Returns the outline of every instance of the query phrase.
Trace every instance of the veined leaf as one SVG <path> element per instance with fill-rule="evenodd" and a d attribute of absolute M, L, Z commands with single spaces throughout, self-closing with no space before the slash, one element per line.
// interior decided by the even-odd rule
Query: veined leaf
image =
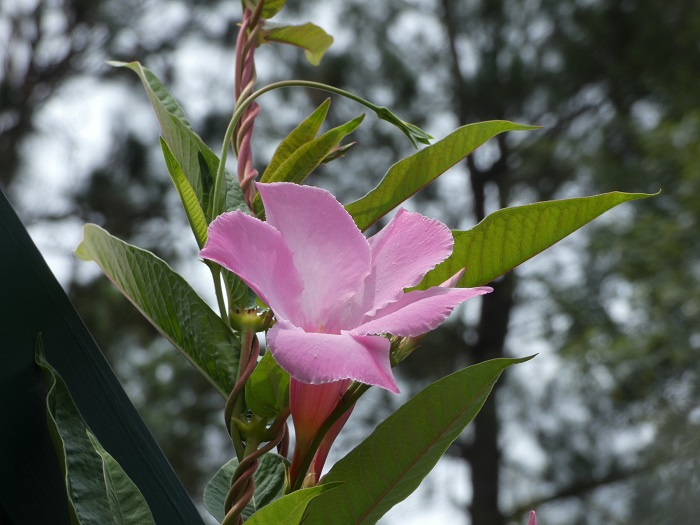
<path fill-rule="evenodd" d="M 161 146 L 168 171 L 175 186 L 179 194 L 189 222 L 199 247 L 202 248 L 206 242 L 207 236 L 207 221 L 196 195 L 192 187 L 183 172 L 177 160 L 173 155 L 165 140 L 161 138 Z"/>
<path fill-rule="evenodd" d="M 351 121 L 328 131 L 317 138 L 302 145 L 273 172 L 268 177 L 267 182 L 292 182 L 301 184 L 306 178 L 326 157 L 333 148 L 346 136 L 353 132 L 362 122 L 365 115 L 361 115 Z M 264 211 L 259 193 L 254 200 L 254 207 L 257 216 L 261 217 Z"/>
<path fill-rule="evenodd" d="M 319 65 L 322 58 L 325 52 L 333 42 L 333 38 L 329 35 L 321 28 L 311 23 L 307 23 L 302 25 L 280 25 L 266 24 L 263 31 L 261 38 L 263 42 L 279 42 L 294 45 L 305 50 L 305 54 L 308 61 L 315 66 Z"/>
<path fill-rule="evenodd" d="M 342 482 L 340 487 L 310 503 L 303 525 L 328 524 L 328 516 L 332 516 L 334 525 L 373 524 L 392 507 L 413 492 L 447 449 L 479 411 L 503 369 L 531 358 L 520 359 L 496 359 L 472 366 L 450 375 L 432 384 L 419 393 L 378 426 L 372 434 L 336 464 L 324 478 L 321 486 L 327 483 Z"/>
<path fill-rule="evenodd" d="M 64 476 L 71 520 L 75 525 L 88 525 L 94 523 L 120 525 L 155 525 L 151 512 L 142 494 L 114 458 L 105 451 L 87 426 L 74 403 L 66 385 L 55 369 L 46 361 L 40 338 L 36 345 L 35 361 L 41 369 L 47 389 L 46 406 L 47 423 Z"/>
<path fill-rule="evenodd" d="M 505 121 L 489 121 L 462 126 L 443 139 L 394 164 L 376 187 L 358 201 L 348 204 L 346 208 L 360 229 L 364 231 L 380 218 L 467 156 L 474 150 L 491 138 L 505 131 L 532 130 L 538 128 Z"/>
<path fill-rule="evenodd" d="M 223 204 L 224 209 L 213 210 L 213 191 L 216 173 L 219 165 L 219 159 L 192 129 L 181 107 L 155 75 L 149 70 L 137 62 L 126 63 L 120 62 L 109 62 L 112 66 L 129 68 L 137 74 L 142 82 L 158 119 L 164 139 L 188 180 L 196 196 L 208 222 L 223 212 L 238 209 L 247 209 L 239 184 L 228 171 L 225 172 L 226 184 L 226 197 Z"/>
<path fill-rule="evenodd" d="M 509 271 L 557 242 L 607 211 L 624 202 L 650 197 L 650 194 L 613 192 L 595 196 L 542 202 L 500 210 L 491 214 L 472 229 L 465 231 L 453 230 L 455 243 L 452 255 L 427 274 L 418 288 L 426 288 L 440 284 L 463 268 L 466 272 L 459 285 L 469 287 L 482 285 Z"/>
<path fill-rule="evenodd" d="M 267 352 L 257 365 L 247 382 L 245 388 L 246 402 L 253 413 L 262 418 L 274 418 L 289 407 L 289 392 L 290 376 L 275 360 L 271 353 Z"/>
<path fill-rule="evenodd" d="M 260 182 L 269 182 L 271 175 L 294 153 L 303 145 L 313 140 L 316 136 L 321 125 L 325 119 L 331 102 L 330 98 L 327 98 L 316 110 L 293 130 L 280 144 L 276 150 L 269 164 L 260 178 Z"/>
<path fill-rule="evenodd" d="M 338 487 L 341 483 L 327 483 L 322 485 L 296 491 L 285 496 L 273 502 L 254 514 L 246 521 L 246 525 L 299 525 L 304 517 L 304 513 L 309 503 L 322 494 L 332 491 Z M 332 522 L 336 524 L 334 515 L 326 515 L 324 523 L 328 523 L 328 516 L 333 516 Z"/>
<path fill-rule="evenodd" d="M 260 457 L 258 467 L 254 475 L 255 489 L 253 497 L 242 513 L 243 518 L 247 520 L 253 513 L 281 497 L 283 493 L 285 476 L 285 470 L 289 465 L 289 461 L 281 456 L 271 453 L 267 453 Z M 234 458 L 221 467 L 207 485 L 204 491 L 204 504 L 208 511 L 213 516 L 221 523 L 224 518 L 225 499 L 231 487 L 231 481 L 235 470 L 239 464 L 238 460 Z"/>
<path fill-rule="evenodd" d="M 130 245 L 114 237 L 96 225 L 88 224 L 84 226 L 82 241 L 76 250 L 76 256 L 85 261 L 94 260 L 107 276 L 156 328 L 165 337 L 212 383 L 223 396 L 227 397 L 234 385 L 240 352 L 240 341 L 221 319 L 196 293 L 185 280 L 163 261 L 150 252 Z"/>

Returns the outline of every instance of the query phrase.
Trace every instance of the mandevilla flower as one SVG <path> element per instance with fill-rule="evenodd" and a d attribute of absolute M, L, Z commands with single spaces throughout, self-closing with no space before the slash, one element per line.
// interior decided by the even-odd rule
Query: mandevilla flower
<path fill-rule="evenodd" d="M 265 207 L 267 222 L 263 222 L 240 211 L 225 213 L 212 222 L 201 256 L 216 262 L 238 275 L 272 310 L 277 321 L 267 334 L 268 347 L 277 361 L 291 376 L 290 406 L 296 432 L 296 446 L 290 475 L 294 482 L 298 469 L 320 427 L 333 410 L 351 380 L 381 387 L 395 393 L 399 391 L 390 366 L 390 343 L 385 334 L 403 337 L 419 336 L 437 327 L 457 305 L 472 297 L 490 292 L 490 287 L 463 289 L 440 287 L 404 292 L 420 282 L 426 273 L 451 254 L 453 241 L 450 230 L 438 221 L 401 209 L 383 230 L 366 240 L 351 217 L 332 194 L 322 189 L 288 183 L 259 184 L 258 188 Z M 312 464 L 312 472 L 319 475 L 332 442 L 347 418 L 347 413 L 328 433 Z"/>

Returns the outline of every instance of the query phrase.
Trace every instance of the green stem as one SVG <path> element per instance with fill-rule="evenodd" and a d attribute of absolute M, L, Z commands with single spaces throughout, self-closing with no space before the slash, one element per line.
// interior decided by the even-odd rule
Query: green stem
<path fill-rule="evenodd" d="M 237 125 L 245 110 L 251 103 L 262 95 L 275 89 L 287 87 L 306 87 L 320 90 L 343 96 L 357 102 L 378 114 L 380 118 L 388 112 L 387 108 L 376 105 L 360 97 L 342 89 L 325 84 L 312 81 L 296 80 L 286 80 L 270 84 L 252 93 L 237 105 L 225 134 L 220 156 L 220 162 L 215 180 L 213 209 L 216 214 L 222 210 L 222 201 L 225 182 L 225 165 L 230 144 Z"/>
<path fill-rule="evenodd" d="M 305 478 L 316 452 L 329 429 L 343 416 L 371 386 L 361 383 L 353 382 L 348 388 L 335 408 L 320 428 L 310 446 L 299 471 L 299 475 L 290 491 L 291 492 L 301 489 Z"/>

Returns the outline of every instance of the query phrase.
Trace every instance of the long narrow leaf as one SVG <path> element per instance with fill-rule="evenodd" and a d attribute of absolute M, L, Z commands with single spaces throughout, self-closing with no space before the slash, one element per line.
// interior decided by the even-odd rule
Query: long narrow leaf
<path fill-rule="evenodd" d="M 164 139 L 183 171 L 195 193 L 208 222 L 224 211 L 247 208 L 239 185 L 228 171 L 225 172 L 226 182 L 226 196 L 223 210 L 213 210 L 213 200 L 214 178 L 219 165 L 219 159 L 193 130 L 181 107 L 167 89 L 152 72 L 137 62 L 126 63 L 120 62 L 109 62 L 113 66 L 129 68 L 140 77 L 160 125 Z"/>
<path fill-rule="evenodd" d="M 650 194 L 614 192 L 595 196 L 543 202 L 500 210 L 490 215 L 473 228 L 466 231 L 453 231 L 455 243 L 452 255 L 426 275 L 419 288 L 425 288 L 438 285 L 462 269 L 467 268 L 460 285 L 467 287 L 483 285 L 514 268 L 554 244 L 607 211 L 624 202 L 650 197 Z"/>
<path fill-rule="evenodd" d="M 266 182 L 292 182 L 301 184 L 312 171 L 324 160 L 334 147 L 345 137 L 354 131 L 362 122 L 364 114 L 348 122 L 328 131 L 317 138 L 302 145 L 285 161 L 273 172 L 269 174 Z M 263 210 L 262 201 L 258 193 L 254 201 L 254 208 L 258 216 L 262 216 Z"/>
<path fill-rule="evenodd" d="M 79 412 L 62 378 L 45 359 L 40 338 L 36 345 L 35 361 L 40 368 L 47 388 L 46 405 L 47 423 L 64 476 L 71 520 L 75 525 L 89 525 L 95 523 L 107 525 L 155 525 L 151 512 L 142 494 L 116 461 L 104 449 L 90 431 Z"/>
<path fill-rule="evenodd" d="M 467 156 L 474 150 L 491 138 L 503 132 L 536 129 L 536 127 L 521 125 L 505 121 L 489 121 L 462 126 L 443 139 L 394 164 L 376 187 L 358 201 L 348 204 L 346 208 L 360 229 L 364 231 L 380 218 Z"/>
<path fill-rule="evenodd" d="M 373 524 L 392 507 L 413 492 L 447 449 L 479 411 L 503 370 L 512 365 L 531 358 L 519 359 L 496 359 L 472 366 L 443 378 L 424 389 L 378 426 L 370 436 L 336 464 L 323 479 L 323 483 L 344 482 L 340 487 L 311 502 L 304 520 L 304 525 L 320 525 L 328 522 L 328 516 L 332 516 L 334 525 Z"/>
<path fill-rule="evenodd" d="M 165 337 L 212 383 L 223 396 L 228 396 L 234 384 L 240 351 L 240 341 L 221 319 L 196 293 L 185 280 L 163 261 L 148 251 L 132 246 L 112 236 L 96 225 L 86 224 L 83 231 L 83 240 L 76 250 L 76 256 L 85 261 L 94 260 L 107 276 L 156 328 Z"/>
<path fill-rule="evenodd" d="M 172 153 L 165 140 L 161 138 L 161 146 L 168 171 L 181 199 L 187 217 L 196 240 L 201 249 L 206 242 L 207 236 L 207 221 L 201 206 L 193 189 L 177 160 Z"/>
<path fill-rule="evenodd" d="M 293 130 L 278 146 L 260 180 L 262 182 L 269 182 L 271 174 L 275 173 L 280 166 L 284 162 L 303 145 L 313 140 L 316 136 L 321 125 L 325 119 L 331 102 L 329 97 L 308 117 Z"/>

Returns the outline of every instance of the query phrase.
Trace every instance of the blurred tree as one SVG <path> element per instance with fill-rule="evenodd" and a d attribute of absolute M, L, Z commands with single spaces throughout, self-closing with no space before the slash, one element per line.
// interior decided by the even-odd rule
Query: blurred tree
<path fill-rule="evenodd" d="M 697 489 L 695 445 L 689 427 L 698 427 L 696 356 L 700 337 L 693 325 L 698 310 L 697 283 L 698 160 L 698 91 L 700 8 L 691 0 L 666 5 L 650 0 L 580 2 L 573 0 L 507 1 L 405 0 L 290 3 L 283 13 L 308 19 L 317 11 L 337 41 L 319 68 L 310 68 L 296 50 L 275 47 L 276 62 L 263 47 L 259 53 L 261 82 L 294 76 L 319 80 L 363 94 L 440 137 L 459 124 L 498 118 L 545 125 L 544 131 L 498 137 L 410 204 L 456 228 L 468 228 L 496 208 L 539 200 L 618 189 L 645 191 L 667 190 L 662 197 L 631 207 L 588 233 L 585 247 L 568 245 L 563 263 L 556 257 L 500 279 L 477 311 L 466 314 L 430 337 L 401 369 L 417 387 L 462 365 L 511 353 L 531 353 L 519 345 L 542 338 L 561 351 L 560 369 L 545 386 L 505 380 L 472 426 L 450 451 L 470 466 L 471 499 L 455 502 L 478 525 L 520 524 L 529 505 L 544 504 L 546 523 L 638 522 L 667 521 L 693 523 L 691 492 Z M 128 85 L 131 101 L 144 98 L 134 77 L 108 70 L 100 63 L 107 58 L 143 61 L 174 86 L 211 81 L 190 77 L 179 82 L 177 55 L 188 42 L 207 43 L 207 58 L 234 41 L 238 2 L 134 2 L 58 0 L 0 4 L 0 185 L 14 193 L 28 157 L 26 142 L 37 134 L 37 115 L 78 77 L 100 77 L 102 85 Z M 77 272 L 70 293 L 190 490 L 199 497 L 212 444 L 219 399 L 154 338 L 155 333 L 104 279 L 86 279 Z M 111 156 L 91 166 L 86 181 L 71 193 L 72 206 L 60 214 L 100 223 L 125 240 L 135 240 L 175 264 L 181 254 L 175 241 L 185 221 L 163 195 L 170 182 L 148 148 L 157 142 L 130 129 L 113 129 Z M 312 182 L 337 190 L 345 202 L 363 195 L 399 157 L 410 153 L 408 142 L 385 123 L 368 119 L 355 135 L 362 150 L 319 170 Z M 282 132 L 280 120 L 320 102 L 324 94 L 286 91 L 265 99 L 256 137 L 256 161 L 262 165 Z M 231 104 L 208 86 L 193 91 L 208 100 L 194 127 L 216 146 Z M 543 459 L 533 464 L 511 453 L 503 433 L 515 429 Z M 357 106 L 335 98 L 329 119 L 331 125 L 357 115 Z M 32 221 L 40 221 L 43 209 L 23 210 Z M 270 112 L 274 100 L 286 103 Z"/>
<path fill-rule="evenodd" d="M 653 522 L 652 516 L 675 516 L 674 522 L 692 523 L 682 496 L 698 488 L 696 478 L 674 464 L 690 465 L 691 432 L 680 432 L 684 424 L 698 424 L 695 361 L 699 337 L 692 321 L 698 310 L 692 284 L 697 282 L 697 198 L 697 110 L 700 10 L 695 2 L 680 2 L 671 7 L 643 0 L 629 2 L 387 1 L 380 6 L 357 0 L 339 3 L 334 11 L 339 30 L 364 43 L 361 54 L 353 47 L 336 46 L 316 74 L 318 79 L 375 97 L 435 134 L 435 128 L 496 118 L 544 124 L 545 130 L 525 136 L 501 136 L 466 160 L 461 179 L 467 199 L 454 195 L 460 182 L 444 181 L 419 194 L 413 204 L 457 227 L 467 227 L 497 208 L 532 201 L 620 189 L 654 192 L 662 185 L 667 191 L 661 198 L 615 214 L 617 221 L 589 230 L 585 248 L 567 244 L 565 266 L 556 259 L 501 279 L 470 322 L 460 320 L 425 343 L 426 351 L 412 354 L 412 369 L 402 369 L 421 385 L 455 368 L 454 364 L 528 352 L 517 345 L 527 334 L 513 319 L 526 319 L 544 327 L 541 335 L 562 352 L 562 370 L 539 399 L 549 416 L 526 421 L 527 413 L 542 414 L 524 387 L 503 381 L 472 427 L 453 447 L 453 453 L 469 463 L 472 494 L 467 506 L 473 524 L 486 525 L 521 522 L 525 510 L 535 503 L 551 502 L 552 523 L 588 523 L 607 520 Z M 380 175 L 384 160 L 405 148 L 379 124 L 364 131 L 362 160 L 349 155 L 345 165 L 326 169 L 337 176 L 331 183 L 356 197 L 359 180 L 341 175 L 346 172 Z M 519 430 L 531 430 L 532 443 L 544 457 L 545 467 L 534 467 L 504 451 L 500 412 L 521 413 Z M 511 482 L 538 486 L 528 490 L 504 489 L 501 474 Z M 542 311 L 526 316 L 518 304 L 536 304 Z M 457 205 L 432 204 L 449 193 Z M 652 491 L 667 479 L 674 490 Z M 464 224 L 465 205 L 471 207 L 472 221 Z"/>

